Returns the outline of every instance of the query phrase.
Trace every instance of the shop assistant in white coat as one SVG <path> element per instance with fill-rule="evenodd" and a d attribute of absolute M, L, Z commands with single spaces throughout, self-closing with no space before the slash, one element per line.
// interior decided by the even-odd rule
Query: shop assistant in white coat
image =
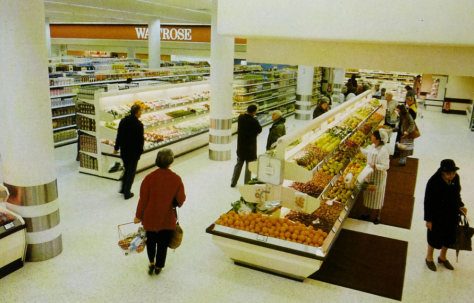
<path fill-rule="evenodd" d="M 376 130 L 371 136 L 370 139 L 374 143 L 366 148 L 361 148 L 361 153 L 367 157 L 367 165 L 373 169 L 373 172 L 366 177 L 367 182 L 372 185 L 364 191 L 364 205 L 366 209 L 366 214 L 360 219 L 371 220 L 372 216 L 373 210 L 377 210 L 375 219 L 373 220 L 374 224 L 379 224 L 380 220 L 380 217 L 384 202 L 387 175 L 387 171 L 389 168 L 389 153 L 385 146 L 387 139 L 387 133 Z"/>

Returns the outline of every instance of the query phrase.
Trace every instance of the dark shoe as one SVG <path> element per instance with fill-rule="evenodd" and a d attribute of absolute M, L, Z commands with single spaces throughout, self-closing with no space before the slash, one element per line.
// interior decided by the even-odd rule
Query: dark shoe
<path fill-rule="evenodd" d="M 359 217 L 360 220 L 364 220 L 365 221 L 369 220 L 370 216 L 371 215 L 363 215 Z"/>
<path fill-rule="evenodd" d="M 122 188 L 119 192 L 119 194 L 124 194 L 124 192 Z"/>
<path fill-rule="evenodd" d="M 155 267 L 153 266 L 155 265 L 149 265 L 149 269 L 148 274 L 151 275 L 152 275 Z"/>
<path fill-rule="evenodd" d="M 372 222 L 376 225 L 378 225 L 380 222 L 381 221 L 377 218 Z"/>
<path fill-rule="evenodd" d="M 431 271 L 435 271 L 436 273 L 437 269 L 437 268 L 433 261 L 429 261 L 425 259 L 426 263 L 428 267 Z"/>
<path fill-rule="evenodd" d="M 399 161 L 398 166 L 405 166 L 406 164 L 406 158 L 401 158 Z"/>
<path fill-rule="evenodd" d="M 233 189 L 236 185 L 235 184 L 231 184 L 231 186 Z"/>
<path fill-rule="evenodd" d="M 155 267 L 155 274 L 157 275 L 161 272 L 162 268 L 159 268 Z"/>
<path fill-rule="evenodd" d="M 450 263 L 448 260 L 442 261 L 444 260 L 441 260 L 438 256 L 438 263 L 439 263 L 443 264 L 446 268 L 450 270 L 454 270 L 454 268 Z"/>
<path fill-rule="evenodd" d="M 130 195 L 125 195 L 124 199 L 127 200 L 135 196 L 134 195 L 133 193 L 130 193 Z"/>

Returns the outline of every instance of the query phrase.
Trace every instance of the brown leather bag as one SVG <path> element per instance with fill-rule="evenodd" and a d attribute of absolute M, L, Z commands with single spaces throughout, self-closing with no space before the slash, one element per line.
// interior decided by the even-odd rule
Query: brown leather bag
<path fill-rule="evenodd" d="M 417 126 L 415 121 L 413 121 L 415 125 L 415 129 L 410 133 L 406 136 L 406 138 L 411 139 L 415 139 L 421 136 L 420 132 Z M 408 120 L 406 117 L 405 120 L 407 128 L 407 130 L 409 126 L 408 124 Z"/>

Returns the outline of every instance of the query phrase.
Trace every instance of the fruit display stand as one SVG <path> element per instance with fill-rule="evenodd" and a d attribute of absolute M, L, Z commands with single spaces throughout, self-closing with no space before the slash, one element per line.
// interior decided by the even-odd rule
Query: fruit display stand
<path fill-rule="evenodd" d="M 267 125 L 273 122 L 271 110 L 280 110 L 284 117 L 294 114 L 294 105 L 296 98 L 296 76 L 294 71 L 273 71 L 271 72 L 256 72 L 251 74 L 235 76 L 233 86 L 234 98 L 234 113 L 240 113 L 245 112 L 248 106 L 252 104 L 259 106 L 256 118 L 261 125 Z"/>
<path fill-rule="evenodd" d="M 210 85 L 209 80 L 195 83 L 173 84 L 162 85 L 155 87 L 146 87 L 121 91 L 92 91 L 93 95 L 79 94 L 79 101 L 88 103 L 92 106 L 93 114 L 78 113 L 86 122 L 85 126 L 81 121 L 79 127 L 84 134 L 85 146 L 80 146 L 81 163 L 80 172 L 118 180 L 122 177 L 123 170 L 109 170 L 122 162 L 119 155 L 113 153 L 119 122 L 126 115 L 133 104 L 139 104 L 142 108 L 141 120 L 144 125 L 145 139 L 144 151 L 138 163 L 137 172 L 154 166 L 157 152 L 162 148 L 169 147 L 178 156 L 208 144 L 209 119 Z M 236 131 L 237 126 L 234 122 L 232 132 Z"/>
<path fill-rule="evenodd" d="M 282 231 L 281 226 L 300 230 L 302 236 L 291 235 L 292 242 L 287 231 L 284 236 L 266 235 L 264 230 L 246 228 L 248 223 L 265 219 L 257 218 L 253 214 L 241 216 L 230 212 L 221 216 L 219 220 L 207 228 L 206 232 L 212 234 L 213 242 L 237 264 L 297 280 L 302 281 L 319 269 L 322 263 L 327 257 L 359 193 L 359 189 L 352 184 L 351 191 L 344 191 L 344 203 L 333 202 L 339 207 L 337 213 L 332 214 L 332 225 L 326 233 L 319 229 L 315 234 L 316 227 L 299 225 L 294 226 L 285 217 L 293 210 L 299 210 L 301 214 L 310 214 L 331 208 L 328 199 L 333 197 L 338 180 L 354 169 L 358 169 L 355 158 L 349 163 L 337 166 L 337 170 L 327 176 L 327 185 L 316 197 L 305 194 L 290 187 L 294 181 L 305 182 L 312 181 L 314 176 L 321 173 L 321 168 L 326 165 L 339 149 L 360 132 L 359 128 L 364 127 L 368 136 L 378 124 L 382 123 L 387 104 L 384 100 L 372 108 L 371 112 L 352 129 L 324 159 L 309 167 L 295 164 L 294 156 L 303 151 L 306 146 L 315 142 L 329 129 L 357 114 L 371 102 L 371 92 L 367 91 L 333 110 L 313 120 L 303 127 L 279 139 L 276 151 L 272 153 L 274 159 L 279 159 L 284 163 L 282 167 L 275 166 L 265 157 L 260 156 L 258 161 L 253 162 L 249 167 L 252 172 L 257 174 L 259 181 L 264 175 L 280 174 L 285 181 L 241 186 L 239 190 L 245 203 L 271 203 L 278 202 L 282 207 L 266 218 L 267 230 L 273 224 Z M 375 124 L 368 129 L 364 126 L 369 119 L 375 119 Z M 240 219 L 238 227 L 228 225 L 229 219 L 233 223 Z M 377 114 L 377 119 L 371 118 Z M 310 236 L 315 237 L 308 240 Z"/>

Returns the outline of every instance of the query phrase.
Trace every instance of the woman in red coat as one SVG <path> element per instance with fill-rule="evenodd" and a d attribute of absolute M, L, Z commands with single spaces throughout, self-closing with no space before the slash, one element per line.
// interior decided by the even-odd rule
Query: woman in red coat
<path fill-rule="evenodd" d="M 184 186 L 180 177 L 169 169 L 174 160 L 174 155 L 171 149 L 163 149 L 158 152 L 155 163 L 159 168 L 145 177 L 141 185 L 140 192 L 140 197 L 136 212 L 135 223 L 142 222 L 147 238 L 147 252 L 150 263 L 149 268 L 149 274 L 153 273 L 158 274 L 165 265 L 168 245 L 173 232 L 176 227 L 176 220 L 175 211 L 173 208 L 173 200 L 175 200 L 180 208 L 182 206 L 186 198 Z"/>

